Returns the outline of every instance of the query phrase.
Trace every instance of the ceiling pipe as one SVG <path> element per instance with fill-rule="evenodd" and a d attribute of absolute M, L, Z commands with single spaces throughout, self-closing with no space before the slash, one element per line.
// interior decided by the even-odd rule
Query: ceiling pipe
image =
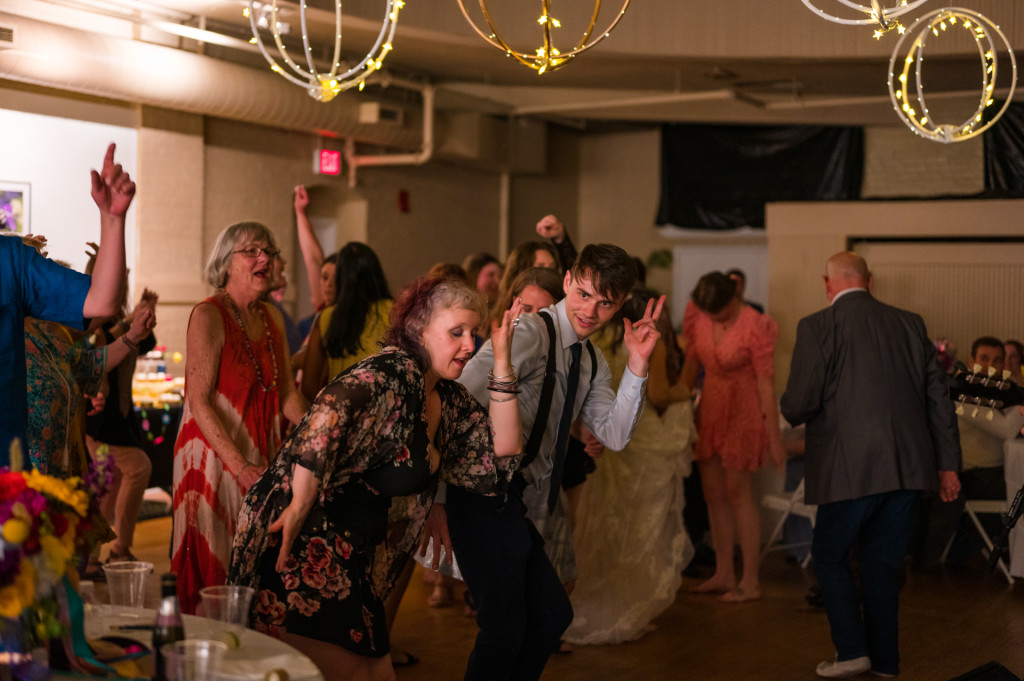
<path fill-rule="evenodd" d="M 604 100 L 580 100 L 572 102 L 555 104 L 546 104 L 518 107 L 512 111 L 510 115 L 533 115 L 559 113 L 569 113 L 575 111 L 583 111 L 664 104 L 722 100 L 736 99 L 736 93 L 730 89 L 721 89 L 699 92 L 680 92 L 636 97 L 616 98 Z"/>
<path fill-rule="evenodd" d="M 418 111 L 407 111 L 412 126 L 384 126 L 359 123 L 358 103 L 365 100 L 355 93 L 326 104 L 315 101 L 303 91 L 266 69 L 254 69 L 178 49 L 89 32 L 0 12 L 0 25 L 16 27 L 16 44 L 0 52 L 0 78 L 44 87 L 168 109 L 317 134 L 327 133 L 368 143 L 401 149 L 414 149 L 425 146 L 415 125 Z M 395 87 L 405 87 L 404 81 L 395 81 Z"/>
<path fill-rule="evenodd" d="M 384 85 L 399 84 L 403 89 L 418 90 L 422 97 L 422 118 L 421 147 L 418 152 L 406 154 L 360 155 L 355 154 L 355 140 L 351 137 L 346 140 L 345 157 L 349 171 L 349 188 L 355 188 L 357 181 L 357 171 L 359 167 L 382 166 L 421 165 L 432 159 L 434 149 L 434 134 L 435 94 L 433 85 L 397 79 L 389 79 Z"/>

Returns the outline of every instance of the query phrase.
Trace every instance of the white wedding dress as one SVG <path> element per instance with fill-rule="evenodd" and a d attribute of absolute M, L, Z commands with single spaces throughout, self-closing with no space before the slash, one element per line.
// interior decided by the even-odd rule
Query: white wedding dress
<path fill-rule="evenodd" d="M 573 538 L 578 572 L 577 582 L 571 598 L 576 617 L 562 638 L 574 644 L 600 644 L 630 641 L 643 635 L 653 619 L 673 603 L 681 583 L 681 573 L 695 553 L 683 524 L 683 479 L 689 474 L 692 461 L 691 445 L 695 437 L 691 404 L 684 402 L 673 404 L 660 416 L 651 404 L 646 405 L 628 447 L 620 452 L 606 450 L 582 490 Z M 615 377 L 623 375 L 627 352 L 605 353 Z"/>

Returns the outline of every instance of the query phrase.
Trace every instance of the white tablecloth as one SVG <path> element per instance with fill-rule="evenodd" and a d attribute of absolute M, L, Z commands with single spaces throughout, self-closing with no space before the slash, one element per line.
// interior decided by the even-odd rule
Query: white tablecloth
<path fill-rule="evenodd" d="M 266 672 L 275 669 L 286 669 L 290 681 L 324 681 L 323 676 L 311 660 L 291 646 L 279 640 L 247 628 L 242 634 L 239 648 L 227 651 L 221 665 L 221 669 L 217 676 L 218 681 L 262 681 Z M 102 606 L 100 612 L 103 619 L 103 626 L 107 634 L 132 638 L 148 646 L 152 644 L 152 632 L 143 630 L 111 630 L 110 626 L 141 624 L 155 622 L 156 611 L 148 609 L 139 610 L 136 616 L 121 616 L 114 613 L 106 606 Z M 187 638 L 194 639 L 207 638 L 208 619 L 184 614 L 183 619 Z"/>

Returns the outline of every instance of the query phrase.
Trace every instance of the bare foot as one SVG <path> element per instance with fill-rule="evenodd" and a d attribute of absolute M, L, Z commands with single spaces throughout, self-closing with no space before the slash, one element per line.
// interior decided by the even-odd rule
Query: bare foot
<path fill-rule="evenodd" d="M 761 593 L 759 589 L 746 589 L 739 586 L 734 589 L 725 593 L 718 597 L 719 601 L 727 603 L 738 603 L 761 599 Z"/>
<path fill-rule="evenodd" d="M 437 584 L 427 600 L 428 607 L 445 607 L 451 605 L 453 601 L 453 595 L 450 588 L 446 588 L 443 584 Z"/>
<path fill-rule="evenodd" d="M 734 579 L 720 577 L 716 575 L 696 587 L 691 588 L 691 593 L 717 593 L 730 592 L 736 588 L 736 583 Z"/>

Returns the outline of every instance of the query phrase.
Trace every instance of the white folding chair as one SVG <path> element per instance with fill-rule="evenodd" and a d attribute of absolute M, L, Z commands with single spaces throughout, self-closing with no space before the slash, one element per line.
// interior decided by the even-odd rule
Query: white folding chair
<path fill-rule="evenodd" d="M 805 569 L 811 560 L 810 542 L 801 542 L 790 544 L 775 543 L 781 536 L 788 516 L 795 516 L 808 518 L 813 529 L 815 521 L 817 506 L 804 504 L 804 482 L 803 479 L 792 493 L 776 494 L 767 494 L 762 497 L 762 507 L 781 512 L 782 516 L 768 537 L 761 555 L 761 561 L 769 551 L 808 546 L 808 551 L 801 564 Z"/>
<path fill-rule="evenodd" d="M 982 539 L 990 555 L 994 548 L 994 545 L 976 514 L 983 513 L 995 514 L 1002 516 L 1007 512 L 1008 506 L 1006 500 L 966 500 L 964 509 Z M 1014 584 L 1014 580 L 1005 561 L 1001 557 L 998 562 L 998 567 L 1010 585 Z M 947 544 L 941 556 L 941 561 L 945 562 L 954 540 L 955 534 Z"/>

